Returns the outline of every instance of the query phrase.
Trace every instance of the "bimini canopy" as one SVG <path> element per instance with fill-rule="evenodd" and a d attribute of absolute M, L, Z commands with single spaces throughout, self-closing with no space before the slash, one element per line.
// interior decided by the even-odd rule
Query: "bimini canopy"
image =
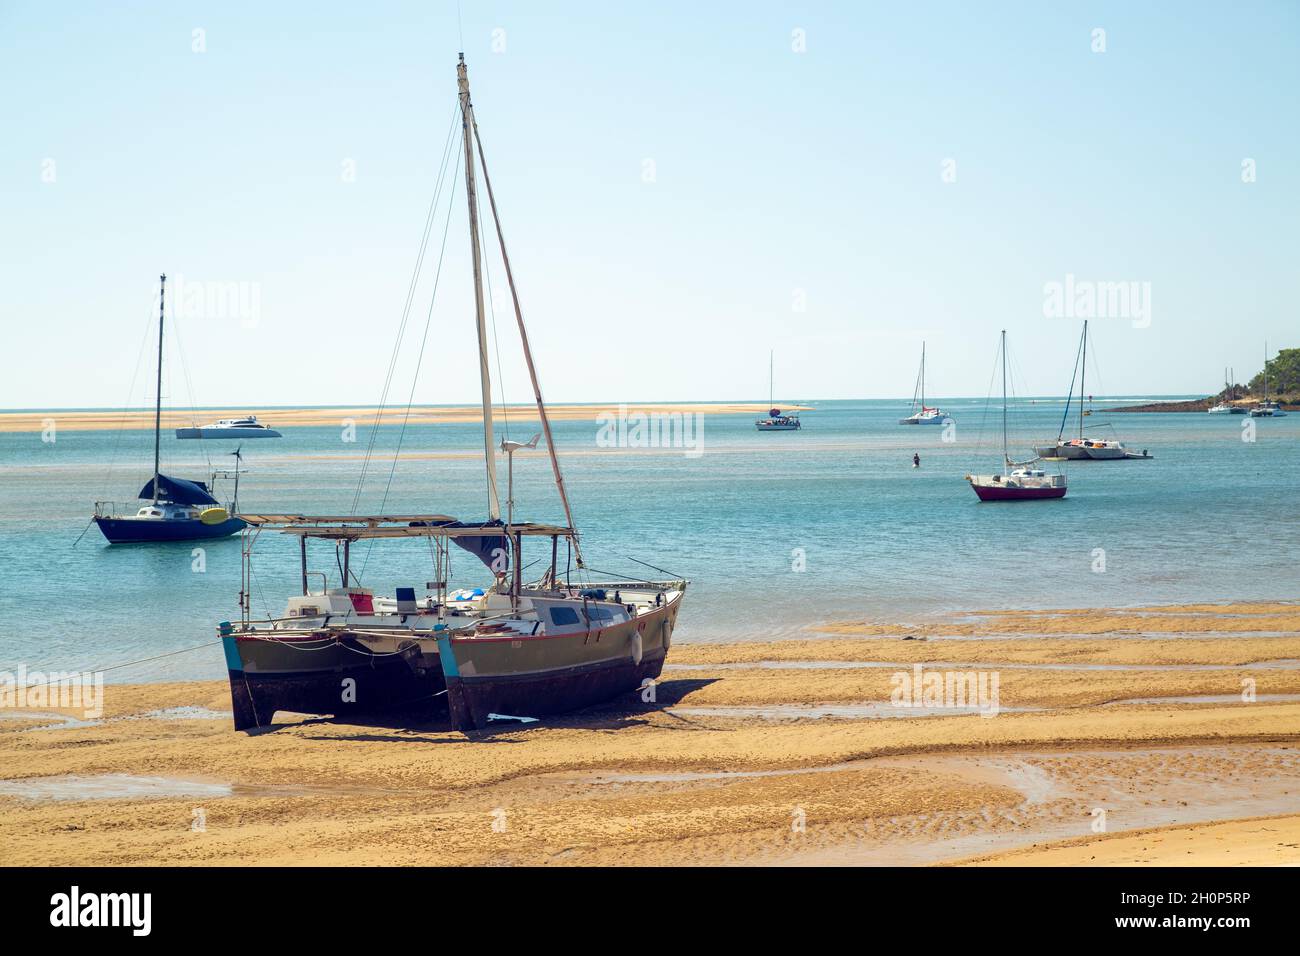
<path fill-rule="evenodd" d="M 186 505 L 215 505 L 219 502 L 213 497 L 205 483 L 175 478 L 160 474 L 157 479 L 158 483 L 157 500 Z M 138 498 L 145 500 L 155 499 L 154 480 L 151 478 L 140 491 Z"/>
<path fill-rule="evenodd" d="M 450 538 L 453 543 L 477 557 L 490 570 L 496 573 L 508 572 L 510 563 L 509 558 L 510 551 L 509 538 L 503 524 L 498 521 L 479 525 L 483 533 L 458 535 Z M 476 526 L 455 522 L 447 527 L 462 529 Z"/>

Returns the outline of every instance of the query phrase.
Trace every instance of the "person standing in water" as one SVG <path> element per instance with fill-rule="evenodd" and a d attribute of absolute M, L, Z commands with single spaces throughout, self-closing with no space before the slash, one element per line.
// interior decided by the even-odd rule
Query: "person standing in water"
<path fill-rule="evenodd" d="M 920 462 L 919 453 L 914 453 L 913 460 L 913 467 L 919 468 Z"/>

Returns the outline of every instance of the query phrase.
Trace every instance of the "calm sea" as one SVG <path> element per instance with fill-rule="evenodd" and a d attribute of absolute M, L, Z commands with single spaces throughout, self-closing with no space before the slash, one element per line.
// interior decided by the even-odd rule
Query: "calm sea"
<path fill-rule="evenodd" d="M 611 449 L 595 418 L 553 426 L 590 566 L 629 577 L 655 575 L 632 558 L 692 579 L 676 637 L 683 641 L 763 640 L 797 635 L 809 623 L 840 619 L 908 620 L 952 609 L 1113 606 L 1147 603 L 1294 597 L 1300 569 L 1300 517 L 1295 506 L 1300 457 L 1300 415 L 1255 422 L 1255 441 L 1243 441 L 1243 418 L 1200 414 L 1093 414 L 1089 430 L 1152 451 L 1155 460 L 1067 464 L 1069 497 L 1055 502 L 980 504 L 962 476 L 997 469 L 1000 411 L 975 398 L 944 402 L 956 425 L 949 443 L 942 428 L 898 426 L 907 403 L 892 401 L 815 402 L 800 433 L 759 433 L 751 415 L 708 416 L 692 436 L 699 448 Z M 212 641 L 216 623 L 238 616 L 241 539 L 191 544 L 109 547 L 92 526 L 78 544 L 96 499 L 130 500 L 152 472 L 151 431 L 59 431 L 51 444 L 36 433 L 0 435 L 0 668 L 102 668 Z M 358 509 L 394 512 L 433 512 L 480 520 L 485 509 L 478 425 L 411 425 L 394 468 L 397 426 L 380 428 Z M 370 435 L 364 420 L 349 443 L 341 427 L 290 427 L 279 440 L 245 441 L 240 507 L 249 512 L 350 513 Z M 362 545 L 353 558 L 367 585 L 383 593 L 433 578 L 426 543 Z M 269 532 L 257 541 L 253 603 L 258 613 L 277 616 L 298 585 L 295 541 Z M 109 679 L 137 681 L 224 677 L 218 646 L 109 672 Z M 517 515 L 532 520 L 562 520 L 544 452 L 516 462 Z M 210 467 L 228 467 L 235 441 L 180 441 L 163 435 L 164 470 L 179 477 L 204 478 Z M 1063 406 L 1050 400 L 1019 407 L 1013 415 L 1013 456 L 1027 455 L 1030 441 L 1056 437 Z M 454 558 L 453 587 L 485 582 L 479 566 L 467 555 Z M 312 568 L 334 570 L 333 548 L 320 544 Z M 509 435 L 527 440 L 535 422 L 513 419 Z"/>

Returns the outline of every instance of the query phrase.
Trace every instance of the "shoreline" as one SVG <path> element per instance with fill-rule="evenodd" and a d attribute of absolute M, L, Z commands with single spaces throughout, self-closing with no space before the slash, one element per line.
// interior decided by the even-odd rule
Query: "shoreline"
<path fill-rule="evenodd" d="M 372 426 L 379 410 L 374 406 L 340 406 L 321 408 L 297 407 L 272 407 L 250 408 L 237 412 L 229 408 L 188 410 L 164 409 L 162 413 L 162 430 L 206 424 L 233 415 L 253 415 L 271 428 L 303 426 L 339 426 L 350 420 L 359 426 Z M 109 411 L 63 410 L 0 411 L 0 433 L 39 432 L 45 428 L 47 420 L 53 420 L 58 429 L 72 431 L 118 430 L 122 428 L 153 429 L 154 411 L 147 409 Z M 687 414 L 710 415 L 739 414 L 766 414 L 769 407 L 766 403 L 669 403 L 547 404 L 548 416 L 554 421 L 591 420 L 618 414 L 622 408 L 629 414 Z M 477 423 L 482 421 L 481 406 L 420 405 L 412 407 L 407 424 Z M 494 405 L 494 421 L 512 417 L 521 420 L 538 420 L 535 405 Z M 392 406 L 383 409 L 379 424 L 400 425 L 406 417 L 406 407 Z M 811 405 L 782 406 L 791 411 L 805 412 L 815 410 Z"/>
<path fill-rule="evenodd" d="M 561 865 L 976 863 L 1086 865 L 1150 854 L 1158 833 L 1162 861 L 1232 862 L 1233 833 L 1249 843 L 1252 862 L 1300 863 L 1291 829 L 1268 831 L 1257 820 L 1300 820 L 1300 606 L 1285 601 L 1114 609 L 1110 633 L 1067 637 L 1052 632 L 1098 610 L 958 613 L 908 640 L 908 625 L 852 622 L 827 637 L 762 644 L 675 645 L 651 703 L 620 700 L 573 715 L 462 735 L 435 716 L 339 720 L 281 714 L 273 727 L 252 735 L 232 731 L 225 681 L 106 685 L 103 717 L 90 723 L 0 711 L 0 835 L 14 864 L 275 864 L 279 863 Z M 886 711 L 897 681 L 916 668 L 997 674 L 1001 710 L 990 717 L 962 710 Z M 1092 834 L 1092 811 L 1107 810 L 1108 832 Z M 1264 619 L 1278 626 L 1276 636 L 1251 636 Z M 190 830 L 197 808 L 206 821 L 204 832 Z M 1124 629 L 1139 619 L 1155 637 Z"/>

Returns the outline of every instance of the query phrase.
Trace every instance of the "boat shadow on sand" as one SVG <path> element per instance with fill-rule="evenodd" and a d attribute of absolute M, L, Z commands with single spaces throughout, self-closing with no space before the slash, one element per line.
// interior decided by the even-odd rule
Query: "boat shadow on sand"
<path fill-rule="evenodd" d="M 243 731 L 253 737 L 285 730 L 321 727 L 357 728 L 357 733 L 301 734 L 305 740 L 437 744 L 476 742 L 518 743 L 520 731 L 564 728 L 615 731 L 644 725 L 648 717 L 680 703 L 690 694 L 715 682 L 717 678 L 702 679 L 672 679 L 656 683 L 654 702 L 643 701 L 639 691 L 628 699 L 617 699 L 569 713 L 525 720 L 506 718 L 494 721 L 486 728 L 465 732 L 452 730 L 445 705 L 438 701 L 432 705 L 416 706 L 400 712 L 352 714 L 341 717 L 303 715 Z M 668 714 L 683 725 L 699 729 L 692 721 L 680 716 Z"/>

